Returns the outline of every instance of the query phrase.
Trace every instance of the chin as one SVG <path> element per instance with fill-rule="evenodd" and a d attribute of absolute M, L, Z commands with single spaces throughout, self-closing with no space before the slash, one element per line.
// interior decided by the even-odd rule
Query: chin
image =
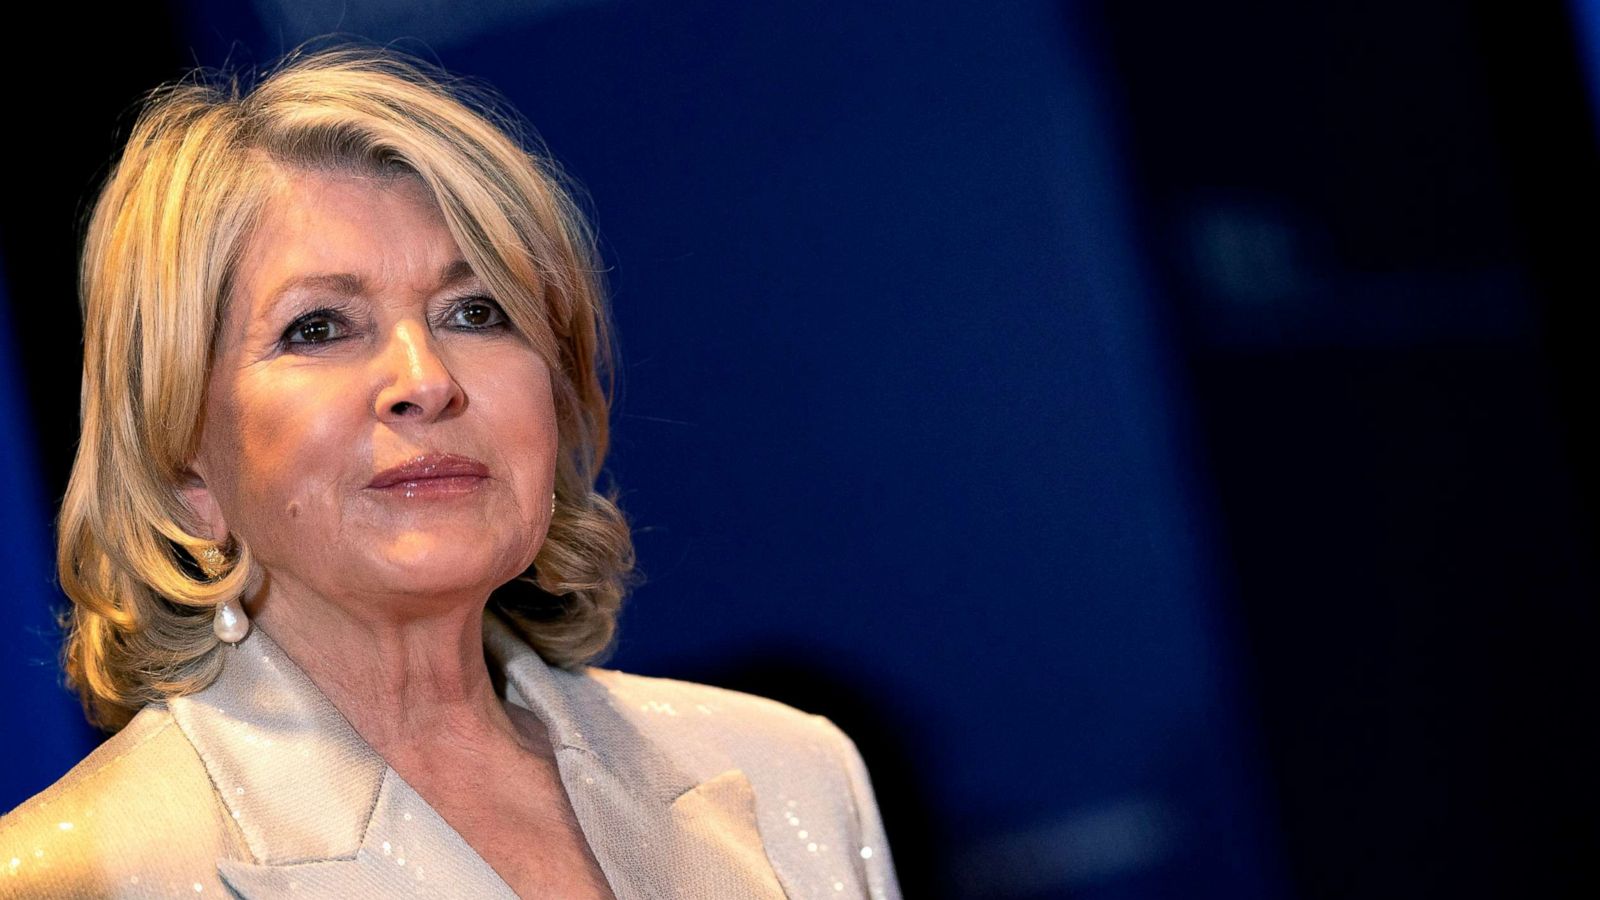
<path fill-rule="evenodd" d="M 480 531 L 475 537 L 477 542 L 437 540 L 431 535 L 418 539 L 403 540 L 390 547 L 379 566 L 404 589 L 418 593 L 453 593 L 480 590 L 485 594 L 519 574 L 521 569 L 507 573 L 507 555 L 494 553 L 491 547 L 482 542 L 483 535 Z"/>

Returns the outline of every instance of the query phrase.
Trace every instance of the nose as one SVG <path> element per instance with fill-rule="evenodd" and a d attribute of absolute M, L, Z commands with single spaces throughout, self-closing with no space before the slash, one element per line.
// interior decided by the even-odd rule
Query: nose
<path fill-rule="evenodd" d="M 376 397 L 376 414 L 381 421 L 398 422 L 430 421 L 456 414 L 465 404 L 465 395 L 443 358 L 437 353 L 428 329 L 421 323 L 406 321 L 395 325 L 379 361 L 385 380 Z"/>

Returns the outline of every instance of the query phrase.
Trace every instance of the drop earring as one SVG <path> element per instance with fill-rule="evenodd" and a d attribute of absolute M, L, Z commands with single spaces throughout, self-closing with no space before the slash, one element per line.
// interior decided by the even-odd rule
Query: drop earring
<path fill-rule="evenodd" d="M 220 604 L 216 610 L 213 623 L 214 634 L 223 642 L 235 645 L 247 636 L 250 626 L 248 618 L 235 599 L 229 599 Z"/>
<path fill-rule="evenodd" d="M 218 605 L 215 611 L 213 623 L 213 631 L 217 638 L 224 642 L 235 645 L 248 634 L 250 626 L 249 620 L 237 598 L 228 598 Z M 214 545 L 209 545 L 201 552 L 199 564 L 209 579 L 216 579 L 222 572 L 226 559 L 218 547 Z"/>
<path fill-rule="evenodd" d="M 552 491 L 551 515 L 554 516 L 556 512 L 557 506 L 556 493 Z"/>

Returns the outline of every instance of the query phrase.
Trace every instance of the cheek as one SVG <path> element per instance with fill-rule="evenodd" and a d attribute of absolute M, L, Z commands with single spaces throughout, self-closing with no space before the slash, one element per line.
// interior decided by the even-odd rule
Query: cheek
<path fill-rule="evenodd" d="M 355 454 L 365 446 L 364 437 L 352 418 L 353 395 L 340 379 L 269 373 L 241 385 L 229 416 L 229 439 L 225 441 L 223 464 L 230 474 L 228 492 L 242 529 L 258 532 L 254 540 L 271 539 L 271 530 L 291 519 L 313 525 L 322 518 L 318 513 L 336 505 L 340 493 L 334 488 L 351 469 Z"/>
<path fill-rule="evenodd" d="M 498 367 L 485 376 L 482 394 L 490 417 L 490 439 L 506 459 L 509 469 L 515 474 L 519 494 L 524 494 L 535 510 L 539 494 L 544 496 L 543 504 L 547 512 L 549 492 L 553 489 L 553 471 L 558 442 L 557 424 L 548 369 L 536 358 L 519 358 L 516 363 Z"/>
<path fill-rule="evenodd" d="M 558 443 L 558 425 L 549 371 L 540 363 L 531 367 L 523 383 L 525 387 L 522 401 L 526 423 L 531 439 L 541 452 L 539 457 L 548 464 L 553 462 Z"/>

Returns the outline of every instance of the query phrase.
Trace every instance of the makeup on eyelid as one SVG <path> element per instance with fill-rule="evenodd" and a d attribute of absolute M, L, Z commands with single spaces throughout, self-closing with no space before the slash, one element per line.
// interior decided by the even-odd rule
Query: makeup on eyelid
<path fill-rule="evenodd" d="M 313 322 L 324 320 L 348 329 L 350 322 L 358 317 L 358 313 L 349 304 L 340 304 L 332 306 L 324 306 L 296 316 L 278 337 L 279 347 L 314 345 L 332 343 L 349 336 L 325 337 L 316 340 L 291 340 L 298 330 Z M 459 330 L 474 332 L 494 331 L 511 324 L 503 309 L 493 298 L 481 295 L 470 295 L 449 302 L 446 307 L 447 313 L 433 323 L 433 327 L 441 327 L 453 316 L 473 307 L 482 307 L 490 311 L 494 319 L 486 324 L 461 326 Z"/>

